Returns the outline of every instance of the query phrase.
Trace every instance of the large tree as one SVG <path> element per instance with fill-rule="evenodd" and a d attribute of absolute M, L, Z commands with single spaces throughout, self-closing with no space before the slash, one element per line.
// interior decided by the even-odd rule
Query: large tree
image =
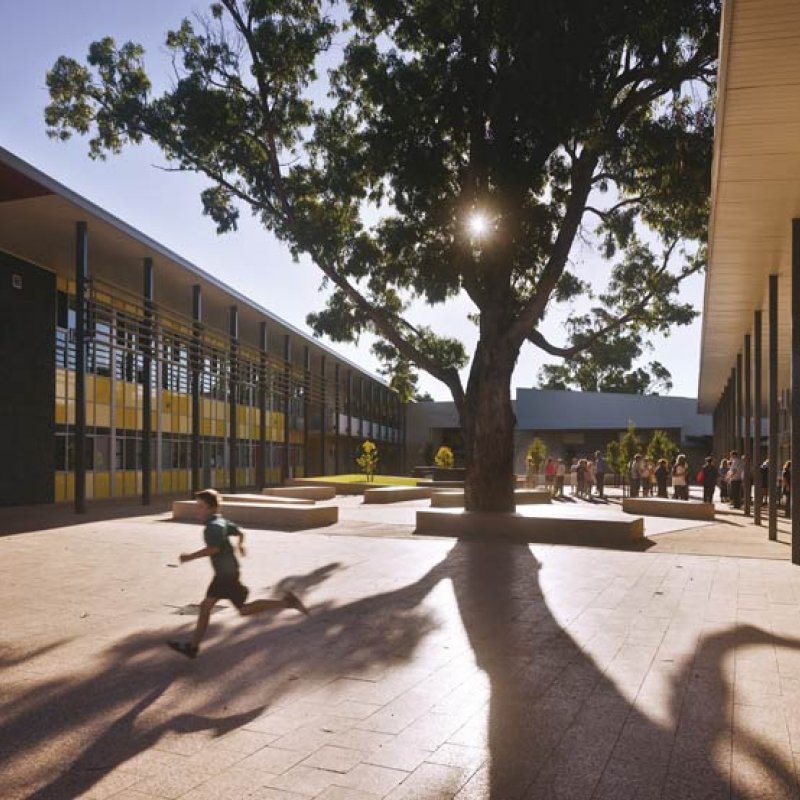
<path fill-rule="evenodd" d="M 318 265 L 330 290 L 327 307 L 309 318 L 315 330 L 342 341 L 369 330 L 388 343 L 397 362 L 416 364 L 448 386 L 461 417 L 467 465 L 466 504 L 472 510 L 513 510 L 513 428 L 510 381 L 523 342 L 568 359 L 613 331 L 664 331 L 686 310 L 675 294 L 681 278 L 702 268 L 711 150 L 713 84 L 721 0 L 352 0 L 332 8 L 316 0 L 224 0 L 211 6 L 208 17 L 185 21 L 165 39 L 176 66 L 171 87 L 153 94 L 141 47 L 105 39 L 91 45 L 86 64 L 60 57 L 47 77 L 51 100 L 45 115 L 51 134 L 67 139 L 74 132 L 90 135 L 90 153 L 97 157 L 148 138 L 158 145 L 175 168 L 204 174 L 211 181 L 201 200 L 220 231 L 233 229 L 242 208 L 247 208 L 297 256 L 306 254 Z M 465 386 L 458 372 L 469 360 L 461 342 L 412 323 L 407 313 L 413 302 L 444 303 L 463 291 L 474 305 L 479 334 Z M 602 282 L 586 324 L 555 345 L 541 331 L 548 311 L 595 288 Z M 582 239 L 597 241 L 609 259 L 606 275 L 582 276 L 574 256 Z M 334 64 L 327 75 L 328 96 L 321 99 L 319 64 Z M 701 243 L 683 253 L 683 241 Z"/>

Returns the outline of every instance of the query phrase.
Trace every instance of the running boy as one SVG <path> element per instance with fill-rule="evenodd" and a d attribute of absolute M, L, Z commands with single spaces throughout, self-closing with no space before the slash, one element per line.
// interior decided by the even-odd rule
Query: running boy
<path fill-rule="evenodd" d="M 223 518 L 220 512 L 221 500 L 216 490 L 208 489 L 196 493 L 199 514 L 205 524 L 204 535 L 205 547 L 192 553 L 179 555 L 181 563 L 208 556 L 212 560 L 214 575 L 200 608 L 195 630 L 191 642 L 168 641 L 168 646 L 187 657 L 195 658 L 199 651 L 199 647 L 207 628 L 212 609 L 219 600 L 227 599 L 234 605 L 242 616 L 248 616 L 269 610 L 291 608 L 308 615 L 308 610 L 293 592 L 285 592 L 283 599 L 246 601 L 249 589 L 240 582 L 239 565 L 229 538 L 237 535 L 239 554 L 243 557 L 245 553 L 243 545 L 244 534 L 237 526 Z"/>

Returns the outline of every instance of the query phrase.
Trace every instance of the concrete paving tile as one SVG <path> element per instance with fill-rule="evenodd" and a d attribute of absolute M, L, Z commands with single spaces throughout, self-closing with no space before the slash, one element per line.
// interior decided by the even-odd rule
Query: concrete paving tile
<path fill-rule="evenodd" d="M 380 800 L 382 795 L 364 792 L 349 787 L 329 786 L 314 799 L 317 800 Z"/>
<path fill-rule="evenodd" d="M 449 766 L 460 767 L 474 771 L 483 765 L 490 757 L 489 751 L 483 748 L 468 747 L 446 743 L 427 757 L 426 762 Z"/>
<path fill-rule="evenodd" d="M 331 783 L 341 787 L 350 788 L 365 792 L 384 796 L 407 777 L 408 772 L 360 763 L 345 775 L 334 775 Z"/>
<path fill-rule="evenodd" d="M 374 704 L 362 703 L 355 701 L 343 701 L 333 707 L 332 713 L 340 717 L 356 720 L 362 720 L 367 718 L 381 709 L 380 705 Z"/>
<path fill-rule="evenodd" d="M 398 786 L 386 796 L 386 800 L 416 800 L 421 797 L 430 800 L 451 800 L 466 782 L 472 772 L 466 768 L 433 764 L 423 764 L 416 769 Z"/>
<path fill-rule="evenodd" d="M 303 766 L 335 772 L 344 773 L 348 772 L 359 763 L 364 760 L 366 754 L 362 751 L 326 745 L 320 748 L 302 762 Z"/>
<path fill-rule="evenodd" d="M 181 796 L 181 800 L 224 800 L 243 800 L 264 786 L 269 778 L 267 774 L 252 770 L 229 768 L 200 784 L 185 794 Z"/>
<path fill-rule="evenodd" d="M 302 765 L 298 765 L 291 768 L 282 774 L 268 779 L 267 785 L 271 787 L 285 790 L 310 797 L 314 797 L 320 793 L 332 783 L 337 774 L 331 771 L 318 769 Z"/>
<path fill-rule="evenodd" d="M 239 761 L 239 767 L 245 769 L 254 769 L 277 775 L 281 774 L 304 759 L 304 755 L 295 751 L 283 750 L 268 746 Z"/>
<path fill-rule="evenodd" d="M 394 740 L 368 753 L 363 759 L 364 763 L 412 772 L 430 756 L 430 751 L 401 741 Z"/>
<path fill-rule="evenodd" d="M 295 751 L 306 756 L 310 755 L 321 747 L 332 744 L 339 734 L 332 731 L 326 731 L 311 727 L 304 727 L 280 737 L 273 742 L 272 746 L 279 749 Z"/>
<path fill-rule="evenodd" d="M 211 745 L 214 749 L 231 751 L 247 755 L 251 754 L 275 741 L 279 737 L 274 734 L 265 734 L 244 729 L 240 729 L 217 740 Z"/>
<path fill-rule="evenodd" d="M 265 786 L 258 789 L 247 795 L 246 800 L 307 800 L 308 795 L 305 795 Z"/>
<path fill-rule="evenodd" d="M 393 736 L 379 732 L 362 730 L 353 728 L 345 732 L 336 735 L 330 743 L 333 747 L 334 746 L 367 752 L 393 741 Z"/>

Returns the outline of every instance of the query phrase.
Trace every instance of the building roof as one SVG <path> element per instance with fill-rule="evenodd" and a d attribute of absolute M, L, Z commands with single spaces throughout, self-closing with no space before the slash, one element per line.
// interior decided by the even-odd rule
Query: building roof
<path fill-rule="evenodd" d="M 618 429 L 626 427 L 629 421 L 638 429 L 654 429 L 681 428 L 684 437 L 712 435 L 712 420 L 710 415 L 697 413 L 697 399 L 665 396 L 529 389 L 517 389 L 515 410 L 517 418 L 517 428 L 525 430 L 571 430 Z"/>
<path fill-rule="evenodd" d="M 698 413 L 696 398 L 549 390 L 517 388 L 514 408 L 517 419 L 516 429 L 537 431 L 616 430 L 625 428 L 630 420 L 637 429 L 681 429 L 683 437 L 711 436 L 712 432 L 712 415 Z M 459 428 L 458 416 L 453 401 L 423 401 L 408 409 L 409 428 L 420 425 L 426 428 Z"/>
<path fill-rule="evenodd" d="M 233 304 L 239 308 L 241 337 L 258 344 L 258 321 L 266 321 L 273 333 L 290 334 L 305 341 L 313 354 L 327 354 L 356 371 L 385 386 L 385 381 L 351 361 L 155 240 L 73 191 L 0 146 L 0 248 L 20 258 L 71 277 L 74 273 L 75 221 L 87 221 L 89 230 L 90 271 L 128 291 L 140 293 L 142 285 L 142 259 L 152 257 L 157 276 L 156 300 L 188 316 L 191 312 L 191 286 L 198 283 L 203 287 L 204 308 L 218 316 L 206 321 L 220 330 L 228 330 L 223 311 Z"/>
<path fill-rule="evenodd" d="M 794 0 L 726 0 L 723 6 L 709 238 L 709 266 L 706 279 L 698 400 L 701 411 L 714 409 L 743 345 L 743 337 L 752 330 L 754 310 L 765 309 L 769 273 L 779 274 L 779 383 L 788 384 L 790 334 L 789 301 L 791 290 L 791 219 L 800 216 L 800 4 Z M 762 344 L 766 363 L 766 332 Z"/>

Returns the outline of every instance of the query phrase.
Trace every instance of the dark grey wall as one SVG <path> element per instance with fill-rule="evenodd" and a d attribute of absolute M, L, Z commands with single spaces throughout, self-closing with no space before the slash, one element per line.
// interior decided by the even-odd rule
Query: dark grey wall
<path fill-rule="evenodd" d="M 55 308 L 56 288 L 54 274 L 0 252 L 0 506 L 53 502 L 54 494 Z"/>

